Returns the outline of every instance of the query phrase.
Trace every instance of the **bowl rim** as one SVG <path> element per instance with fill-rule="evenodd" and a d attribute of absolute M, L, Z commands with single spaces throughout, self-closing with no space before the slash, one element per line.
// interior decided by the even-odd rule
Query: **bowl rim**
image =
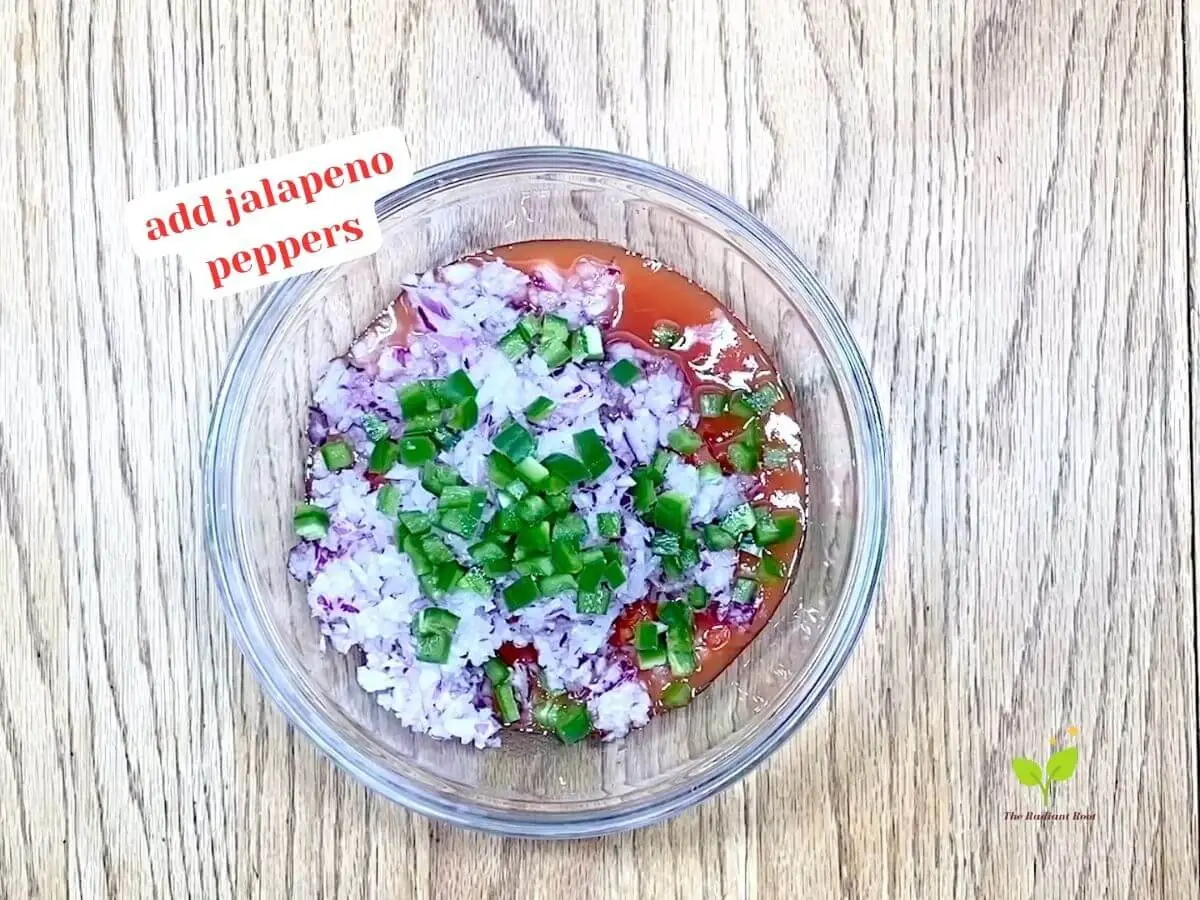
<path fill-rule="evenodd" d="M 260 657 L 257 621 L 241 615 L 239 597 L 248 593 L 244 575 L 223 564 L 232 530 L 224 528 L 220 516 L 228 511 L 233 479 L 220 478 L 234 458 L 228 410 L 240 408 L 250 385 L 241 374 L 244 360 L 258 358 L 295 298 L 325 279 L 333 269 L 316 270 L 269 286 L 251 313 L 226 364 L 210 419 L 202 473 L 207 554 L 226 622 L 261 687 L 291 725 L 305 735 L 341 769 L 372 790 L 416 812 L 453 825 L 508 836 L 564 839 L 590 837 L 643 827 L 669 819 L 739 781 L 782 745 L 824 700 L 857 643 L 878 594 L 886 550 L 890 500 L 889 452 L 879 402 L 865 359 L 834 302 L 809 269 L 774 231 L 729 197 L 684 174 L 651 162 L 608 151 L 573 147 L 531 146 L 487 151 L 454 158 L 419 170 L 410 182 L 376 201 L 381 224 L 414 202 L 444 188 L 485 177 L 525 173 L 594 175 L 619 178 L 670 194 L 676 200 L 699 209 L 750 244 L 802 289 L 809 310 L 829 335 L 830 345 L 822 349 L 839 364 L 848 389 L 842 396 L 851 431 L 859 436 L 856 480 L 862 503 L 861 538 L 856 543 L 842 594 L 852 599 L 844 619 L 827 638 L 827 647 L 807 690 L 795 697 L 773 725 L 725 765 L 711 766 L 696 782 L 678 785 L 659 798 L 584 816 L 563 812 L 526 813 L 492 808 L 484 810 L 448 799 L 437 792 L 406 782 L 364 752 L 346 743 L 322 715 L 314 715 L 312 705 Z"/>

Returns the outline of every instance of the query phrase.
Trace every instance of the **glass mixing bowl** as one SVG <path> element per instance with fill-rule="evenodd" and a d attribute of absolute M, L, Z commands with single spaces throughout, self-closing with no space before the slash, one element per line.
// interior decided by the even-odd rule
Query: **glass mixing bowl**
<path fill-rule="evenodd" d="M 420 172 L 412 183 L 378 201 L 384 246 L 373 256 L 283 282 L 266 291 L 233 353 L 211 419 L 204 473 L 208 547 L 219 592 L 233 634 L 266 692 L 292 722 L 340 766 L 369 787 L 418 812 L 460 825 L 504 834 L 555 838 L 588 836 L 643 826 L 679 813 L 741 778 L 786 740 L 829 690 L 861 631 L 877 588 L 884 551 L 888 501 L 886 445 L 877 400 L 864 360 L 829 296 L 781 239 L 730 199 L 678 173 L 624 156 L 577 149 L 535 148 L 498 151 L 454 160 Z M 286 571 L 293 505 L 301 495 L 306 447 L 305 425 L 312 378 L 393 299 L 404 276 L 472 252 L 538 238 L 579 238 L 615 243 L 668 264 L 724 300 L 772 353 L 795 397 L 810 480 L 808 530 L 795 581 L 771 622 L 730 667 L 687 708 L 661 716 L 621 741 L 565 746 L 537 735 L 505 734 L 503 749 L 482 751 L 413 734 L 357 687 L 352 658 L 323 650 L 301 586 Z"/>

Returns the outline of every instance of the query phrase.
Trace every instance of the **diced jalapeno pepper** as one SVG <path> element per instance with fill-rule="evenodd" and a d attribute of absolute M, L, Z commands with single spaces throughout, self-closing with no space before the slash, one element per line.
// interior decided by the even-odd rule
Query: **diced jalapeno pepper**
<path fill-rule="evenodd" d="M 329 513 L 324 509 L 312 504 L 305 503 L 297 506 L 293 518 L 293 525 L 295 533 L 301 538 L 307 540 L 319 540 L 327 535 L 330 522 Z"/>
<path fill-rule="evenodd" d="M 613 365 L 608 371 L 609 377 L 622 386 L 628 387 L 642 378 L 643 374 L 640 366 L 631 359 L 622 359 Z"/>

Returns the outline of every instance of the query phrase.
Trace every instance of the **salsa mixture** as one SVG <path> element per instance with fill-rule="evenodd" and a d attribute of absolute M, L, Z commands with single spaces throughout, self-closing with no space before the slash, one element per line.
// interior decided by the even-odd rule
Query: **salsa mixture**
<path fill-rule="evenodd" d="M 741 324 L 713 297 L 663 265 L 608 244 L 558 240 L 518 244 L 475 255 L 408 279 L 398 299 L 317 382 L 307 427 L 311 450 L 305 499 L 295 510 L 290 572 L 307 585 L 309 604 L 326 640 L 339 652 L 357 654 L 359 685 L 412 730 L 483 747 L 499 745 L 503 727 L 546 732 L 565 742 L 623 736 L 660 712 L 687 705 L 765 625 L 785 593 L 804 536 L 805 492 L 802 446 L 791 399 L 771 359 Z"/>

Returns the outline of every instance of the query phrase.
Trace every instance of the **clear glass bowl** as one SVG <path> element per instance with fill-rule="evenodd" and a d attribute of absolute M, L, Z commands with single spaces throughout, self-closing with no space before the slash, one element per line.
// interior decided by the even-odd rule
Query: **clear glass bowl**
<path fill-rule="evenodd" d="M 877 400 L 863 359 L 830 297 L 781 239 L 728 198 L 678 173 L 636 159 L 579 149 L 531 148 L 480 154 L 433 167 L 377 204 L 384 235 L 382 250 L 368 258 L 280 283 L 266 292 L 233 353 L 213 414 L 206 453 L 204 482 L 209 554 L 232 633 L 267 693 L 290 719 L 342 768 L 376 791 L 417 811 L 454 824 L 512 835 L 558 838 L 588 836 L 648 825 L 683 811 L 744 776 L 788 738 L 829 690 L 861 632 L 877 587 L 884 552 L 888 502 L 887 452 Z M 505 735 L 503 749 L 482 751 L 410 733 L 357 687 L 351 658 L 323 651 L 301 587 L 286 574 L 292 508 L 303 486 L 306 411 L 313 377 L 357 335 L 395 295 L 403 277 L 471 252 L 538 238 L 582 238 L 616 243 L 669 264 L 726 302 L 772 353 L 794 393 L 804 437 L 809 477 L 809 528 L 795 583 L 771 622 L 732 665 L 690 707 L 664 715 L 620 742 L 565 745 L 532 735 Z"/>

